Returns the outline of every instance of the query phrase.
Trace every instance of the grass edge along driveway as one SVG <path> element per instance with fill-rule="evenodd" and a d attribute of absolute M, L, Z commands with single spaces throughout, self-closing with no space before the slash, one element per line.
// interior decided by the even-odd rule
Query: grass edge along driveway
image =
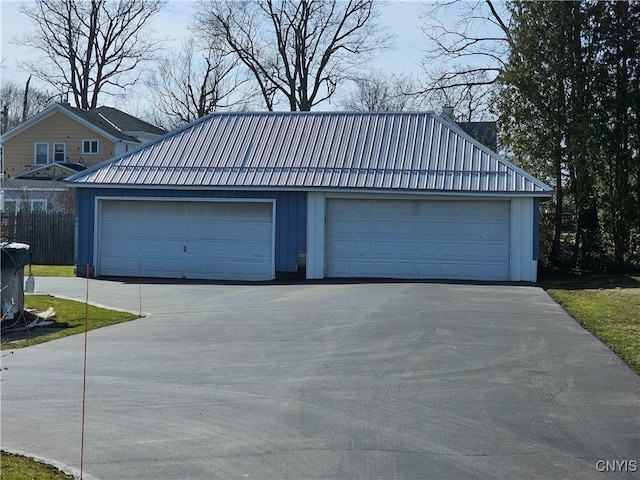
<path fill-rule="evenodd" d="M 72 480 L 74 477 L 65 473 L 53 466 L 35 459 L 15 454 L 2 450 L 0 453 L 0 472 L 2 480 L 25 480 L 29 479 L 48 480 Z"/>
<path fill-rule="evenodd" d="M 33 295 L 25 295 L 25 307 L 43 311 L 52 306 L 56 313 L 54 328 L 48 329 L 48 333 L 40 335 L 37 326 L 33 331 L 34 335 L 29 338 L 29 332 L 26 332 L 27 338 L 13 342 L 2 344 L 2 350 L 21 348 L 42 343 L 72 335 L 85 332 L 85 303 L 55 297 L 48 295 L 35 294 Z M 131 313 L 97 307 L 89 304 L 88 309 L 88 329 L 91 330 L 132 320 L 140 317 Z"/>
<path fill-rule="evenodd" d="M 547 293 L 587 330 L 602 341 L 628 365 L 640 374 L 640 312 L 640 276 L 576 275 L 563 275 L 555 278 L 545 279 L 540 282 Z"/>

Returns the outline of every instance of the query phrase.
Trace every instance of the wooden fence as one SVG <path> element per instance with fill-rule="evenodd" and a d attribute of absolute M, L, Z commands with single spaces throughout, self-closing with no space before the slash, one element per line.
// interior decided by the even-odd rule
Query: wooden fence
<path fill-rule="evenodd" d="M 74 261 L 74 213 L 56 212 L 22 211 L 2 214 L 2 241 L 17 242 L 29 244 L 33 264 L 48 264 L 71 265 Z"/>

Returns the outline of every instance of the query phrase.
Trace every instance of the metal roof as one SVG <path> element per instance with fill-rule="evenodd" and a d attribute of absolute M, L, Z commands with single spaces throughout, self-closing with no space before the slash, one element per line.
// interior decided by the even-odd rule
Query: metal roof
<path fill-rule="evenodd" d="M 550 196 L 551 188 L 523 171 L 466 134 L 462 129 L 431 112 L 405 113 L 264 112 L 260 113 L 215 113 L 170 133 L 144 147 L 69 177 L 78 186 L 102 186 L 221 187 L 254 188 L 365 189 L 369 190 L 480 193 L 528 193 L 540 196 Z"/>

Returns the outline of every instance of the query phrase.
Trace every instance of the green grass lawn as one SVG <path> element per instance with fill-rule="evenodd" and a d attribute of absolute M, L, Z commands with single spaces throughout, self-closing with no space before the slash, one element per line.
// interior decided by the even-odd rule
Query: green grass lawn
<path fill-rule="evenodd" d="M 14 342 L 2 344 L 2 349 L 12 349 L 25 347 L 84 332 L 85 324 L 85 303 L 77 302 L 58 298 L 47 295 L 25 295 L 25 307 L 43 311 L 51 307 L 56 311 L 55 324 L 50 327 L 37 327 L 28 332 L 22 333 L 26 338 Z M 88 326 L 90 330 L 131 320 L 139 317 L 130 313 L 96 307 L 89 305 L 88 314 Z M 44 334 L 40 335 L 43 328 L 47 329 Z M 3 331 L 3 337 L 11 338 L 10 334 L 7 337 Z"/>
<path fill-rule="evenodd" d="M 2 451 L 0 453 L 0 479 L 5 480 L 72 480 L 73 476 L 64 473 L 52 466 L 29 458 Z"/>
<path fill-rule="evenodd" d="M 559 277 L 542 280 L 541 284 L 553 299 L 561 305 L 585 328 L 599 338 L 623 359 L 632 368 L 640 374 L 640 277 L 604 275 L 564 275 Z"/>
<path fill-rule="evenodd" d="M 32 265 L 32 272 L 34 276 L 39 277 L 74 277 L 74 265 Z M 25 266 L 24 270 L 25 278 L 29 273 L 29 266 Z"/>

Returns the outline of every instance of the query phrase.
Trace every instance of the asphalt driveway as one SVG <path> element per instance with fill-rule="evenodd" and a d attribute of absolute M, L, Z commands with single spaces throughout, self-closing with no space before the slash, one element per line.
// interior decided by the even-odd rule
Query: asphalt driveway
<path fill-rule="evenodd" d="M 386 283 L 263 285 L 137 284 L 91 280 L 89 301 L 138 312 L 141 301 L 147 318 L 90 332 L 89 342 L 84 461 L 85 478 L 128 479 L 564 479 L 637 478 L 640 459 L 640 377 L 575 322 L 538 287 L 458 285 L 430 283 Z M 80 459 L 83 335 L 19 350 L 2 358 L 1 448 L 45 458 L 77 473 Z M 83 299 L 86 280 L 38 278 L 37 290 Z"/>

